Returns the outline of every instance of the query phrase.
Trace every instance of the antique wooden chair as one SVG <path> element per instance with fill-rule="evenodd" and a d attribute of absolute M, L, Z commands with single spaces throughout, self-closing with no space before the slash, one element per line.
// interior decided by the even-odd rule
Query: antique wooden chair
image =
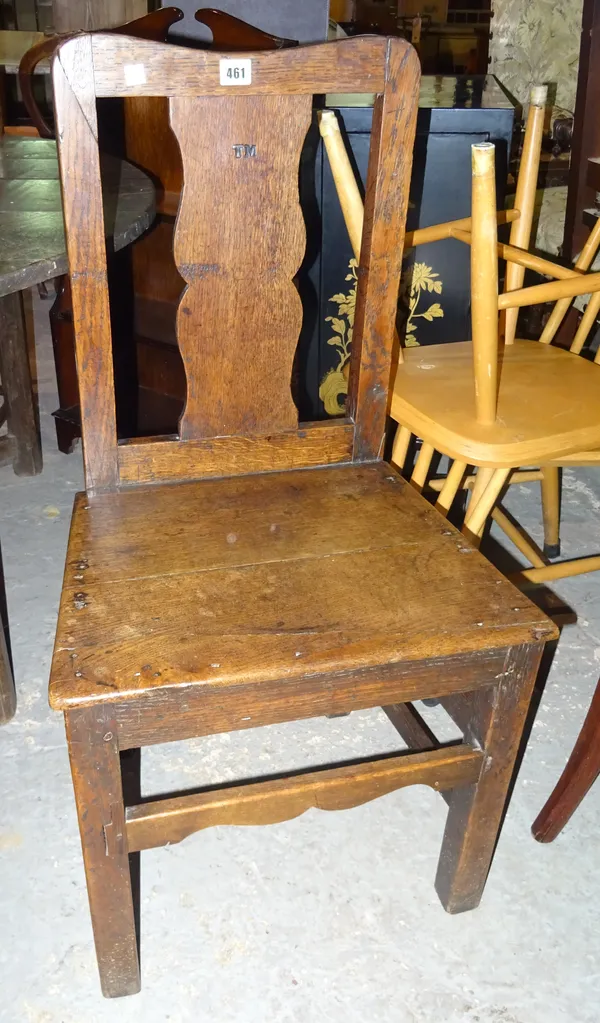
<path fill-rule="evenodd" d="M 429 784 L 444 794 L 449 810 L 436 884 L 444 908 L 455 913 L 478 905 L 489 868 L 539 659 L 555 628 L 381 459 L 404 228 L 416 117 L 419 73 L 415 52 L 405 40 L 365 37 L 265 53 L 227 55 L 100 34 L 79 36 L 64 43 L 54 59 L 53 79 L 80 386 L 86 492 L 76 497 L 50 682 L 50 705 L 64 712 L 102 990 L 108 997 L 134 993 L 140 983 L 129 856 L 217 824 L 267 824 L 296 816 L 311 807 L 342 810 L 411 783 Z M 177 436 L 117 442 L 101 187 L 96 130 L 96 96 L 168 96 L 172 128 L 181 146 L 185 181 L 175 235 L 175 261 L 187 284 L 176 324 L 187 377 L 187 401 Z M 298 161 L 312 113 L 312 94 L 357 90 L 376 93 L 347 418 L 329 423 L 299 423 L 289 383 L 303 310 L 292 280 L 302 260 L 305 236 L 298 196 Z M 391 755 L 124 806 L 121 753 L 146 745 L 380 706 L 412 749 Z M 409 700 L 438 697 L 465 734 L 460 744 L 439 745 Z"/>
<path fill-rule="evenodd" d="M 558 836 L 593 785 L 600 774 L 600 681 L 597 686 L 590 706 L 576 743 L 563 772 L 553 791 L 532 826 L 532 832 L 537 841 L 548 844 Z"/>

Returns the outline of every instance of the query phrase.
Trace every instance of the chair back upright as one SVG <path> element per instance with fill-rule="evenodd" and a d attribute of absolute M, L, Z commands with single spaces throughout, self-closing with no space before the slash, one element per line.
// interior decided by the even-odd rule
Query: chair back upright
<path fill-rule="evenodd" d="M 362 37 L 268 52 L 226 54 L 99 33 L 79 35 L 63 43 L 52 63 L 60 172 L 72 293 L 87 492 L 136 483 L 178 480 L 379 459 L 382 453 L 401 260 L 418 100 L 419 70 L 414 48 L 400 38 Z M 187 381 L 187 398 L 177 436 L 117 442 L 104 218 L 97 136 L 96 97 L 168 96 L 171 125 L 181 150 L 184 184 L 175 230 L 174 261 L 186 284 L 177 313 L 177 333 Z M 311 121 L 313 95 L 336 91 L 376 93 L 365 204 L 347 417 L 330 423 L 300 424 L 291 391 L 291 372 L 302 319 L 302 307 L 293 279 L 303 259 L 306 237 L 298 190 L 300 153 Z"/>
<path fill-rule="evenodd" d="M 486 142 L 472 145 L 471 307 L 474 382 L 475 388 L 475 411 L 477 421 L 483 425 L 492 425 L 496 420 L 498 379 L 498 271 L 495 169 L 495 146 Z"/>

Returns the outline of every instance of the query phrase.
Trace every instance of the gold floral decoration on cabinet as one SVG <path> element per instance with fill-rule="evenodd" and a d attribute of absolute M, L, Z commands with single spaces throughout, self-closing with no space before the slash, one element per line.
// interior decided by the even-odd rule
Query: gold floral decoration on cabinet
<path fill-rule="evenodd" d="M 414 334 L 418 329 L 417 319 L 424 319 L 428 322 L 444 316 L 443 309 L 439 302 L 434 302 L 421 312 L 417 311 L 421 305 L 421 299 L 429 293 L 441 294 L 443 286 L 438 273 L 434 272 L 432 267 L 417 262 L 413 266 L 406 269 L 402 276 L 400 292 L 400 298 L 408 313 L 405 328 L 405 347 L 420 345 Z"/>
<path fill-rule="evenodd" d="M 344 279 L 352 284 L 347 294 L 337 293 L 328 300 L 338 306 L 337 316 L 326 316 L 326 322 L 331 324 L 332 336 L 327 339 L 327 344 L 335 348 L 339 362 L 324 375 L 319 388 L 319 396 L 328 415 L 342 415 L 345 411 L 344 401 L 347 394 L 350 356 L 355 314 L 358 264 L 356 258 L 349 260 L 349 272 Z M 439 302 L 432 303 L 425 309 L 419 312 L 422 297 L 428 293 L 441 294 L 443 285 L 437 273 L 424 263 L 415 263 L 404 271 L 401 284 L 400 299 L 407 313 L 404 330 L 405 334 L 404 344 L 408 347 L 420 345 L 415 336 L 418 329 L 417 319 L 424 319 L 429 322 L 445 315 Z"/>

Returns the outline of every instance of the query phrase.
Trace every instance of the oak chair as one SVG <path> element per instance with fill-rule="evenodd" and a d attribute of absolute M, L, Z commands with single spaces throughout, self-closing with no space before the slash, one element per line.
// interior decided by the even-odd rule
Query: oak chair
<path fill-rule="evenodd" d="M 129 856 L 217 824 L 267 824 L 296 816 L 311 807 L 334 810 L 353 806 L 412 783 L 428 784 L 442 792 L 450 807 L 435 887 L 449 913 L 471 909 L 479 903 L 488 871 L 543 644 L 557 634 L 550 621 L 511 586 L 381 458 L 402 247 L 417 109 L 419 69 L 414 50 L 404 40 L 369 37 L 239 56 L 95 34 L 63 42 L 53 62 L 53 81 L 80 388 L 86 492 L 75 500 L 50 683 L 50 706 L 64 713 L 102 991 L 109 997 L 135 993 L 140 983 Z M 176 325 L 187 378 L 187 401 L 177 436 L 117 442 L 101 187 L 96 130 L 96 96 L 168 96 L 171 125 L 183 153 L 184 185 L 175 234 L 175 260 L 187 286 L 180 303 Z M 332 423 L 299 423 L 289 384 L 303 310 L 292 280 L 303 257 L 305 234 L 298 196 L 298 162 L 312 114 L 312 94 L 351 90 L 376 93 L 347 418 Z M 122 753 L 160 742 L 381 706 L 411 750 L 222 788 L 124 805 Z M 440 745 L 409 701 L 438 696 L 465 736 L 459 744 Z M 248 85 L 220 84 L 234 66 L 248 76 Z"/>

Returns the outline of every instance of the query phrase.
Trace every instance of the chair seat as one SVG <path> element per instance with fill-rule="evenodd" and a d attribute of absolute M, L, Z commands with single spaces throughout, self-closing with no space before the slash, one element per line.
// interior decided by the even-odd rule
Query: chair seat
<path fill-rule="evenodd" d="M 509 468 L 555 459 L 562 454 L 594 448 L 600 446 L 600 367 L 581 357 L 555 347 L 529 341 L 518 340 L 502 350 L 497 418 L 492 426 L 484 426 L 476 421 L 472 343 L 467 342 L 406 349 L 404 362 L 398 366 L 392 398 L 391 413 L 394 419 L 440 451 L 470 464 Z"/>
<path fill-rule="evenodd" d="M 51 676 L 50 705 L 63 710 L 109 700 L 132 700 L 150 691 L 175 686 L 223 688 L 280 680 L 283 686 L 316 674 L 335 678 L 393 663 L 489 649 L 492 635 L 494 648 L 540 640 L 548 632 L 549 622 L 384 462 L 156 486 L 76 498 Z"/>

